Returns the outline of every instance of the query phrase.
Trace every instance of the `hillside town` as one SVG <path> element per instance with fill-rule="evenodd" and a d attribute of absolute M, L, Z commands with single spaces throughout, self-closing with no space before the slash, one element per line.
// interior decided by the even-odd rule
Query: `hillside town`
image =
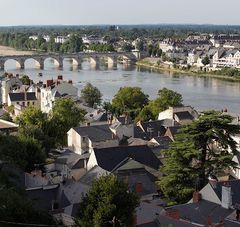
<path fill-rule="evenodd" d="M 185 203 L 173 204 L 163 196 L 164 192 L 157 183 L 166 174 L 161 171 L 167 160 L 165 151 L 177 140 L 177 134 L 188 125 L 201 119 L 203 115 L 190 106 L 170 106 L 165 110 L 158 112 L 156 119 L 134 121 L 127 112 L 119 115 L 113 114 L 100 106 L 96 105 L 92 107 L 88 106 L 84 99 L 78 96 L 78 90 L 73 84 L 71 80 L 65 81 L 63 76 L 59 75 L 54 79 L 36 83 L 32 81 L 28 85 L 24 85 L 20 75 L 6 74 L 2 81 L 1 91 L 3 107 L 1 116 L 8 112 L 13 119 L 23 116 L 29 108 L 35 108 L 50 116 L 53 112 L 54 107 L 59 100 L 64 99 L 70 100 L 79 108 L 84 109 L 84 120 L 75 127 L 69 128 L 66 134 L 67 142 L 65 146 L 58 146 L 49 150 L 46 163 L 35 165 L 31 171 L 26 171 L 5 160 L 1 160 L 1 172 L 10 173 L 10 180 L 26 191 L 27 196 L 33 201 L 36 209 L 44 210 L 65 226 L 73 226 L 83 198 L 88 192 L 95 181 L 103 176 L 114 175 L 120 180 L 126 183 L 129 191 L 136 193 L 139 198 L 139 203 L 135 211 L 134 226 L 144 227 L 159 226 L 239 226 L 240 202 L 239 192 L 240 188 L 240 152 L 239 148 L 240 134 L 232 134 L 231 139 L 236 142 L 237 151 L 231 157 L 236 166 L 223 169 L 216 176 L 208 178 L 208 182 L 201 188 L 196 186 L 191 198 Z M 23 126 L 21 121 L 12 122 L 5 120 L 0 120 L 0 130 L 2 135 L 15 135 Z M 226 149 L 216 137 L 215 142 L 210 145 L 218 149 Z M 239 125 L 239 118 L 235 115 L 231 119 L 233 125 Z M 227 146 L 227 153 L 232 154 L 231 146 Z M 222 110 L 221 116 L 228 115 L 227 110 Z M 18 180 L 11 178 L 12 174 L 16 175 Z M 39 168 L 41 164 L 43 168 Z"/>

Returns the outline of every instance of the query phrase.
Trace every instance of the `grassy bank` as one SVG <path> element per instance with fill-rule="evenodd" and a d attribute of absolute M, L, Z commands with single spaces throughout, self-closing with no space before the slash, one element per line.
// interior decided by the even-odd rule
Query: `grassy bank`
<path fill-rule="evenodd" d="M 163 63 L 158 64 L 157 62 L 151 62 L 147 60 L 144 59 L 137 62 L 136 65 L 145 68 L 149 68 L 154 70 L 154 71 L 162 73 L 163 72 L 170 72 L 176 74 L 184 74 L 189 76 L 208 77 L 220 79 L 228 81 L 236 82 L 240 82 L 240 77 L 234 77 L 226 75 L 222 75 L 208 72 L 200 71 L 192 71 L 191 69 L 187 70 L 179 69 L 180 68 L 168 67 L 168 66 L 163 64 Z"/>

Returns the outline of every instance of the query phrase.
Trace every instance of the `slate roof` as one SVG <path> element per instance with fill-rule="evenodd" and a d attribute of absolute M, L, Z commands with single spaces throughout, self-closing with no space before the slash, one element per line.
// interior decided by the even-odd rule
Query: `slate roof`
<path fill-rule="evenodd" d="M 104 124 L 106 125 L 101 125 L 85 126 L 72 128 L 81 136 L 84 137 L 84 136 L 88 137 L 91 141 L 96 142 L 104 141 L 108 140 L 112 140 L 113 139 L 112 136 L 113 135 L 110 129 L 108 124 Z"/>
<path fill-rule="evenodd" d="M 228 180 L 230 181 L 225 181 L 217 182 L 215 181 L 214 183 L 210 181 L 209 182 L 213 189 L 216 194 L 220 200 L 221 202 L 222 196 L 222 186 L 226 184 L 227 185 L 231 186 L 232 202 L 233 205 L 235 205 L 235 203 L 239 203 L 240 205 L 240 180 Z"/>
<path fill-rule="evenodd" d="M 154 137 L 154 140 L 160 145 L 162 149 L 166 148 L 166 150 L 169 146 L 169 145 L 172 141 L 169 136 L 162 136 L 160 137 Z"/>
<path fill-rule="evenodd" d="M 34 101 L 37 100 L 36 95 L 35 97 L 35 92 L 27 92 L 26 95 L 26 100 L 25 99 L 25 94 L 23 93 L 9 93 L 9 95 L 11 102 L 22 101 Z"/>
<path fill-rule="evenodd" d="M 184 112 L 179 112 L 175 113 L 175 114 L 181 122 L 181 120 L 187 120 L 189 120 L 187 119 L 192 120 L 195 118 L 187 111 L 182 111 Z"/>
<path fill-rule="evenodd" d="M 209 216 L 210 215 L 212 223 L 217 223 L 225 218 L 230 214 L 232 213 L 232 210 L 229 210 L 221 207 L 221 205 L 209 201 L 203 200 L 201 200 L 197 203 L 191 203 L 179 205 L 174 206 L 166 209 L 167 211 L 172 209 L 177 210 L 179 211 L 180 217 L 181 219 L 200 224 L 205 225 L 203 224 L 207 224 Z"/>
<path fill-rule="evenodd" d="M 155 169 L 158 169 L 161 163 L 160 161 L 154 154 L 148 146 L 144 145 L 142 146 L 124 146 L 105 148 L 100 149 L 94 148 L 94 150 L 97 162 L 100 167 L 110 172 L 115 169 L 118 165 L 121 166 L 121 162 L 122 163 L 129 158 L 131 158 L 136 161 L 144 165 L 151 167 Z"/>

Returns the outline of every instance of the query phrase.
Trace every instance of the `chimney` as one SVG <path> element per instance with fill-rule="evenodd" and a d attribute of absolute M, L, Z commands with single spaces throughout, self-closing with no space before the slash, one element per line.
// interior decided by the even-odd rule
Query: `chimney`
<path fill-rule="evenodd" d="M 222 186 L 222 192 L 221 203 L 222 207 L 228 209 L 232 206 L 232 202 L 231 187 L 228 182 L 224 182 L 224 184 Z"/>
<path fill-rule="evenodd" d="M 166 216 L 176 220 L 179 220 L 180 218 L 180 214 L 179 210 L 175 209 L 169 209 L 167 210 L 166 211 Z"/>
<path fill-rule="evenodd" d="M 135 192 L 137 193 L 141 193 L 142 191 L 142 183 L 136 183 L 135 188 Z"/>
<path fill-rule="evenodd" d="M 196 191 L 194 192 L 193 193 L 193 203 L 197 203 L 201 200 L 201 196 L 200 192 Z"/>
<path fill-rule="evenodd" d="M 53 79 L 51 80 L 47 80 L 46 85 L 48 87 L 52 85 L 53 83 Z"/>
<path fill-rule="evenodd" d="M 63 80 L 63 76 L 62 75 L 58 75 L 57 80 Z"/>

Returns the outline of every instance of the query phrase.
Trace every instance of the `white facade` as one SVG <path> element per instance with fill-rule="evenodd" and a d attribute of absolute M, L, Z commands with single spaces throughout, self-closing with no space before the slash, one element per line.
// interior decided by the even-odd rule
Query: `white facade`
<path fill-rule="evenodd" d="M 68 134 L 68 147 L 76 153 L 80 155 L 81 155 L 85 153 L 92 153 L 94 147 L 95 148 L 100 148 L 115 147 L 119 145 L 118 139 L 113 138 L 112 140 L 98 141 L 91 141 L 91 139 L 86 135 L 87 136 L 82 136 L 77 133 L 73 128 L 69 130 L 67 134 Z"/>
<path fill-rule="evenodd" d="M 197 118 L 197 114 L 195 110 L 190 106 L 184 106 L 182 107 L 168 107 L 170 108 L 166 110 L 159 113 L 158 120 L 170 119 L 174 119 L 174 114 L 178 113 L 179 112 L 183 112 L 187 111 L 188 112 L 195 118 Z"/>
<path fill-rule="evenodd" d="M 58 36 L 54 38 L 55 43 L 61 43 L 62 44 L 68 40 L 70 38 L 67 36 Z"/>
<path fill-rule="evenodd" d="M 9 78 L 5 78 L 2 82 L 1 92 L 2 96 L 2 102 L 3 104 L 7 104 L 8 102 L 8 94 L 14 90 L 16 88 L 22 85 L 22 83 L 20 79 L 18 78 L 20 77 L 11 77 Z"/>
<path fill-rule="evenodd" d="M 41 110 L 45 113 L 49 113 L 52 109 L 57 98 L 58 98 L 57 93 L 58 93 L 61 95 L 65 94 L 73 96 L 77 96 L 78 90 L 77 88 L 70 83 L 66 81 L 56 81 L 58 82 L 54 83 L 54 88 L 53 88 L 50 86 L 46 87 L 42 87 L 40 90 L 41 96 Z"/>

